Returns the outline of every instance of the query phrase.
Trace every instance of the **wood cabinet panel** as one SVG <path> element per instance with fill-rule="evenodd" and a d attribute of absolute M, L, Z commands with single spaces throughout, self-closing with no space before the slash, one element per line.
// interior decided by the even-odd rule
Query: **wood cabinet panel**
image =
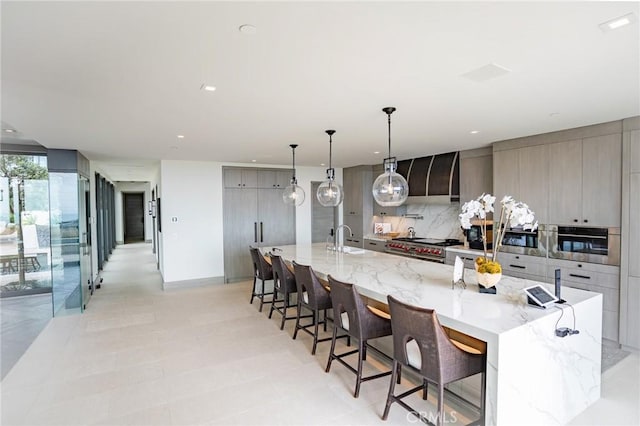
<path fill-rule="evenodd" d="M 519 165 L 519 198 L 515 199 L 526 203 L 535 214 L 535 217 L 538 222 L 543 224 L 547 223 L 548 217 L 548 149 L 547 145 L 537 145 L 518 149 Z"/>
<path fill-rule="evenodd" d="M 284 203 L 282 197 L 282 190 L 276 189 L 258 190 L 258 240 L 261 245 L 265 246 L 295 244 L 295 207 Z"/>
<path fill-rule="evenodd" d="M 258 246 L 258 221 L 256 216 L 257 208 L 257 189 L 226 189 L 224 193 L 223 206 L 223 217 L 224 259 L 225 277 L 226 283 L 246 279 L 254 275 L 249 250 L 250 245 Z"/>
<path fill-rule="evenodd" d="M 581 220 L 582 212 L 582 140 L 574 140 L 565 142 L 555 143 L 548 145 L 549 183 L 548 181 L 549 193 L 548 203 L 549 207 L 548 219 L 551 224 L 574 224 Z"/>
<path fill-rule="evenodd" d="M 496 196 L 497 204 L 506 195 L 510 195 L 520 201 L 519 192 L 520 185 L 519 172 L 519 154 L 517 149 L 514 150 L 494 151 L 493 158 L 493 195 Z M 477 198 L 479 194 L 474 197 L 472 195 L 471 199 Z M 470 200 L 461 200 L 461 202 L 466 202 Z"/>
<path fill-rule="evenodd" d="M 583 139 L 582 151 L 582 224 L 607 227 L 620 227 L 621 205 L 622 159 L 622 142 L 620 133 Z"/>
<path fill-rule="evenodd" d="M 640 277 L 640 223 L 638 211 L 640 213 L 640 173 L 632 173 L 630 176 L 629 195 L 629 219 L 628 230 L 629 240 L 628 248 L 629 270 L 628 275 L 636 277 Z"/>
<path fill-rule="evenodd" d="M 364 239 L 364 247 L 365 249 L 379 252 L 384 252 L 386 243 L 383 241 L 376 240 Z"/>
<path fill-rule="evenodd" d="M 229 168 L 225 168 L 223 172 L 224 188 L 256 188 L 258 181 L 256 169 Z"/>
<path fill-rule="evenodd" d="M 460 159 L 460 202 L 464 203 L 476 198 L 483 193 L 493 193 L 493 159 L 492 155 L 486 155 L 477 157 L 463 158 Z"/>
<path fill-rule="evenodd" d="M 634 130 L 630 132 L 630 173 L 640 173 L 640 130 Z"/>
<path fill-rule="evenodd" d="M 640 277 L 629 277 L 628 283 L 627 300 L 623 301 L 626 303 L 626 339 L 623 343 L 631 347 L 640 348 L 640 328 L 638 328 L 638 324 L 640 324 Z M 622 317 L 623 321 L 625 318 Z"/>

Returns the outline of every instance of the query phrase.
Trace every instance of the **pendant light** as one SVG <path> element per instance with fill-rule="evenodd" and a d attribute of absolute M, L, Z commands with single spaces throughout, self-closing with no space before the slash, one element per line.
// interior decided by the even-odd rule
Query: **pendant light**
<path fill-rule="evenodd" d="M 389 157 L 385 158 L 383 163 L 384 169 L 384 173 L 377 177 L 373 185 L 372 190 L 373 196 L 377 203 L 382 206 L 398 206 L 404 203 L 407 199 L 409 190 L 407 181 L 404 177 L 396 172 L 397 166 L 397 162 L 395 157 L 391 157 L 391 114 L 397 109 L 394 107 L 386 107 L 382 109 L 388 116 L 388 149 Z"/>
<path fill-rule="evenodd" d="M 291 205 L 300 206 L 304 201 L 305 197 L 305 193 L 303 189 L 297 184 L 295 164 L 295 148 L 299 145 L 295 144 L 291 144 L 290 146 L 292 150 L 293 164 L 293 173 L 290 185 L 285 188 L 282 196 L 285 203 Z"/>
<path fill-rule="evenodd" d="M 329 143 L 330 147 L 329 158 L 329 168 L 326 170 L 328 179 L 320 184 L 317 190 L 316 196 L 321 205 L 327 207 L 336 207 L 343 201 L 344 191 L 340 184 L 334 181 L 335 177 L 335 171 L 332 167 L 332 136 L 335 132 L 335 130 L 328 130 L 324 131 L 329 135 Z"/>

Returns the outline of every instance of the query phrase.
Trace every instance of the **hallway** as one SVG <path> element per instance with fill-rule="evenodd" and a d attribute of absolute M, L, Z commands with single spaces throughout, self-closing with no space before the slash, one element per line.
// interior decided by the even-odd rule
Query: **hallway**
<path fill-rule="evenodd" d="M 269 321 L 267 313 L 248 303 L 250 283 L 243 283 L 164 291 L 149 243 L 119 245 L 105 268 L 102 288 L 95 293 L 85 314 L 54 318 L 2 382 L 1 424 L 6 425 L 90 425 L 295 424 L 414 424 L 416 420 L 399 407 L 393 407 L 388 422 L 380 421 L 388 384 L 387 378 L 363 384 L 359 400 L 350 396 L 355 378 L 344 368 L 336 365 L 328 375 L 324 371 L 329 344 L 320 344 L 316 356 L 310 356 L 311 338 L 301 333 L 296 341 L 291 340 L 292 321 L 288 321 L 285 332 L 279 330 L 279 315 Z M 638 354 L 632 354 L 603 374 L 603 398 L 571 424 L 638 424 Z M 467 421 L 460 407 L 452 407 L 461 423 Z"/>

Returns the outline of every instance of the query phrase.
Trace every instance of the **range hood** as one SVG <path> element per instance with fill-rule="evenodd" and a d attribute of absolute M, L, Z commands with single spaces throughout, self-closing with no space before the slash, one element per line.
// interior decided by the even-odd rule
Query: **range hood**
<path fill-rule="evenodd" d="M 409 186 L 409 196 L 406 202 L 408 204 L 428 203 L 433 204 L 449 204 L 452 202 L 459 202 L 459 152 L 450 152 L 452 153 L 439 154 L 431 156 L 417 158 L 398 162 L 397 172 L 406 178 Z"/>

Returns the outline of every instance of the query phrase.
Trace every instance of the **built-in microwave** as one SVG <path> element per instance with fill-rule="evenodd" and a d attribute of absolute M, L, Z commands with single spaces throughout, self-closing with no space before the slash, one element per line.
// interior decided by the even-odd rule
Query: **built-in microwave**
<path fill-rule="evenodd" d="M 549 226 L 548 231 L 549 257 L 554 258 L 584 262 L 604 264 L 617 266 L 620 265 L 620 228 L 607 228 L 564 226 Z"/>
<path fill-rule="evenodd" d="M 505 252 L 519 254 L 546 257 L 547 253 L 547 246 L 545 229 L 546 229 L 544 225 L 540 225 L 536 230 L 524 230 L 520 228 L 509 228 L 505 230 L 500 250 Z"/>
<path fill-rule="evenodd" d="M 483 238 L 482 225 L 474 224 L 468 229 L 463 232 L 471 249 L 484 250 Z M 492 224 L 486 224 L 487 232 L 487 250 L 491 250 L 493 247 L 493 237 Z"/>

